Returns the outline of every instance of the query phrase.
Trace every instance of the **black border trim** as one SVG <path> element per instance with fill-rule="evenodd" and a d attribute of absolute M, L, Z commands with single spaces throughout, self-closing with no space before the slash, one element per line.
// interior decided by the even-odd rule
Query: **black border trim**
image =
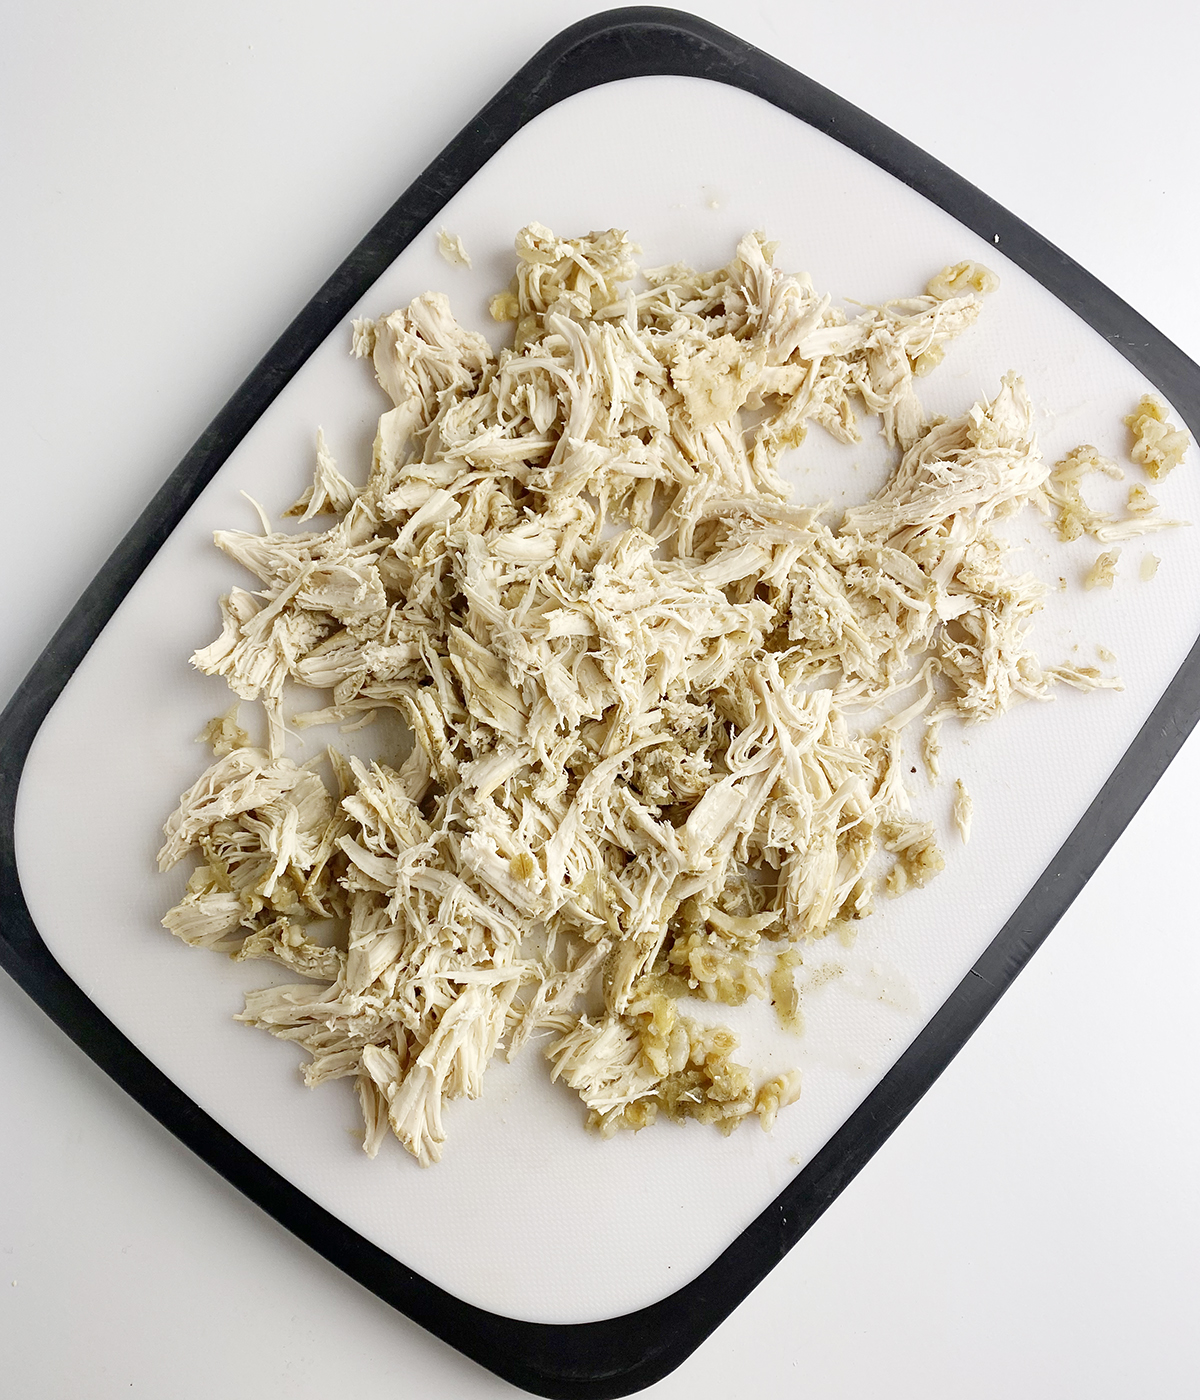
<path fill-rule="evenodd" d="M 772 57 L 692 15 L 657 8 L 630 8 L 596 15 L 562 32 L 515 75 L 401 196 L 303 309 L 178 465 L 76 604 L 0 718 L 0 964 L 87 1054 L 185 1144 L 293 1233 L 394 1307 L 496 1374 L 539 1395 L 599 1399 L 627 1395 L 660 1379 L 685 1359 L 768 1273 L 874 1154 L 956 1054 L 1082 889 L 1200 718 L 1200 641 L 1080 823 L 993 943 L 881 1084 L 780 1196 L 694 1281 L 658 1303 L 622 1317 L 587 1324 L 553 1325 L 514 1321 L 463 1302 L 413 1272 L 316 1205 L 197 1107 L 112 1024 L 61 969 L 37 933 L 21 892 L 14 850 L 15 803 L 21 772 L 34 736 L 67 681 L 136 579 L 227 457 L 308 356 L 442 206 L 530 119 L 577 92 L 629 77 L 670 74 L 703 78 L 752 92 L 841 142 L 930 199 L 1004 252 L 1100 333 L 1171 400 L 1195 434 L 1200 426 L 1200 367 L 1075 262 L 974 187 L 881 123 Z"/>

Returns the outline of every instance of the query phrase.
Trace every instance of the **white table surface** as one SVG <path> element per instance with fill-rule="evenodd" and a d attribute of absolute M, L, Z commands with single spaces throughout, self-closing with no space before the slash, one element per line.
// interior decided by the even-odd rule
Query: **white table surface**
<path fill-rule="evenodd" d="M 429 159 L 545 39 L 601 4 L 462 1 L 452 5 L 209 0 L 205 6 L 27 2 L 10 7 L 0 59 L 4 305 L 0 341 L 5 506 L 0 691 L 7 695 L 164 476 L 319 282 Z M 1200 744 L 1193 739 L 1059 928 L 925 1100 L 785 1262 L 685 1365 L 646 1395 L 699 1399 L 785 1394 L 851 1400 L 1186 1397 L 1196 1394 L 1194 1339 L 1200 1292 L 1200 920 L 1195 909 Z M 119 1090 L 0 973 L 0 1392 L 15 1398 L 99 1400 L 132 1392 L 173 1400 L 313 1400 L 356 1393 L 484 1397 L 517 1393 L 421 1331 L 302 1246 L 191 1155 Z M 1196 67 L 1200 24 L 1181 0 L 1126 7 L 1015 2 L 989 10 L 941 1 L 784 4 L 695 5 L 695 9 L 811 75 L 915 141 L 1041 230 L 1200 360 Z M 1117 954 L 1132 944 L 1142 956 L 1117 976 Z"/>

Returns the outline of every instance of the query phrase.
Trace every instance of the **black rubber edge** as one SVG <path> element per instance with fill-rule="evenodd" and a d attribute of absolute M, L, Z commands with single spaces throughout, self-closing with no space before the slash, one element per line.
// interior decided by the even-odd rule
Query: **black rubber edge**
<path fill-rule="evenodd" d="M 784 64 L 701 19 L 678 11 L 641 7 L 608 11 L 564 30 L 515 75 L 401 196 L 306 305 L 169 477 L 69 614 L 0 718 L 0 964 L 86 1053 L 179 1139 L 299 1238 L 404 1314 L 504 1379 L 541 1396 L 601 1400 L 631 1394 L 670 1373 L 749 1294 L 869 1160 L 961 1048 L 1091 876 L 1200 718 L 1200 642 L 1192 652 L 1078 826 L 985 953 L 880 1085 L 779 1197 L 697 1279 L 656 1304 L 621 1317 L 586 1324 L 550 1325 L 512 1320 L 465 1303 L 416 1274 L 308 1199 L 201 1110 L 128 1041 L 62 970 L 42 942 L 23 899 L 13 850 L 17 784 L 32 740 L 57 696 L 126 593 L 229 454 L 305 360 L 440 208 L 529 120 L 575 93 L 621 79 L 664 74 L 703 78 L 752 92 L 865 156 L 997 246 L 1101 334 L 1169 398 L 1196 435 L 1200 422 L 1200 367 L 1073 260 L 952 171 L 866 114 Z"/>

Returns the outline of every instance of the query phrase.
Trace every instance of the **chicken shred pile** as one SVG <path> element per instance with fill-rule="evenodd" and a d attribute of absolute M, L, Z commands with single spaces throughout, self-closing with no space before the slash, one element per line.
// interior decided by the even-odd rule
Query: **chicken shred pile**
<path fill-rule="evenodd" d="M 986 721 L 1062 682 L 1084 690 L 1120 685 L 1092 668 L 1040 665 L 1025 636 L 1045 590 L 1033 577 L 1011 573 L 995 522 L 1027 503 L 1046 505 L 1048 470 L 1036 448 L 1029 397 L 1015 374 L 957 419 L 928 420 L 914 383 L 975 320 L 996 278 L 971 263 L 945 269 L 923 294 L 847 316 L 809 282 L 773 266 L 773 245 L 748 234 L 727 268 L 702 274 L 678 265 L 637 274 L 634 246 L 615 229 L 568 241 L 533 223 L 518 235 L 514 284 L 492 301 L 493 316 L 515 322 L 514 345 L 497 353 L 433 292 L 378 320 L 355 323 L 353 345 L 388 394 L 365 486 L 353 488 L 319 438 L 315 481 L 290 513 L 337 518 L 323 532 L 216 534 L 216 544 L 260 581 L 222 599 L 223 631 L 193 662 L 266 710 L 266 746 L 254 746 L 232 712 L 205 730 L 217 756 L 168 820 L 160 867 L 199 856 L 185 895 L 163 922 L 186 943 L 280 963 L 305 980 L 248 994 L 242 1019 L 307 1050 L 306 1083 L 353 1079 L 372 1156 L 389 1130 L 422 1165 L 443 1151 L 446 1101 L 479 1095 L 488 1061 L 538 1038 L 555 1077 L 577 1093 L 602 1133 L 690 1116 L 728 1131 L 753 1115 L 767 1128 L 800 1091 L 796 1071 L 756 1084 L 729 1031 L 687 1015 L 687 998 L 730 1004 L 772 995 L 784 1024 L 801 1024 L 794 975 L 803 944 L 869 915 L 875 894 L 919 889 L 944 866 L 933 825 L 913 815 L 899 736 L 910 724 L 926 725 L 923 760 L 936 778 L 941 720 Z M 860 412 L 875 414 L 899 461 L 884 489 L 834 522 L 792 498 L 779 464 L 815 424 L 841 442 L 858 441 Z M 285 756 L 288 725 L 368 723 L 387 707 L 400 713 L 414 737 L 409 753 L 370 763 L 338 753 L 301 765 Z M 331 692 L 319 707 L 284 716 L 286 685 Z M 955 815 L 965 841 L 971 806 L 961 785 Z M 1076 491 L 1060 483 L 1055 505 L 1078 512 Z"/>

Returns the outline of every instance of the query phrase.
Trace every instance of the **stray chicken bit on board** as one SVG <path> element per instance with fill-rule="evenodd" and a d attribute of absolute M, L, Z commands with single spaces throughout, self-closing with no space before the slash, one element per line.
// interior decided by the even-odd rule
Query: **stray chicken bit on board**
<path fill-rule="evenodd" d="M 465 247 L 461 236 L 450 233 L 443 227 L 438 233 L 437 240 L 439 253 L 445 261 L 453 266 L 464 266 L 470 269 L 472 265 L 471 259 Z"/>
<path fill-rule="evenodd" d="M 1180 463 L 1190 443 L 1188 432 L 1176 428 L 1168 419 L 1166 405 L 1152 395 L 1145 395 L 1124 422 L 1133 432 L 1134 444 L 1131 450 L 1132 460 L 1145 468 L 1148 475 L 1155 480 L 1163 478 Z"/>
<path fill-rule="evenodd" d="M 953 819 L 965 846 L 970 838 L 974 807 L 973 800 L 963 780 L 959 777 L 955 782 L 955 795 L 952 812 Z"/>
<path fill-rule="evenodd" d="M 1088 590 L 1099 588 L 1112 589 L 1116 576 L 1116 567 L 1120 553 L 1119 549 L 1100 553 L 1084 578 L 1084 587 Z"/>

